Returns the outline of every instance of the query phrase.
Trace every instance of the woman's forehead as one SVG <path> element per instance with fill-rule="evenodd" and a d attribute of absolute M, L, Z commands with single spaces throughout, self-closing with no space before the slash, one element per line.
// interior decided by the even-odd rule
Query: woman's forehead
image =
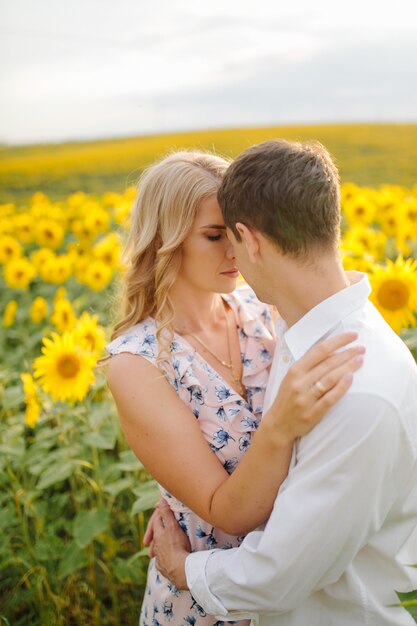
<path fill-rule="evenodd" d="M 218 203 L 215 195 L 208 198 L 204 199 L 200 204 L 197 211 L 195 220 L 195 224 L 197 227 L 206 226 L 216 226 L 214 225 L 224 226 L 224 221 L 220 207 Z"/>

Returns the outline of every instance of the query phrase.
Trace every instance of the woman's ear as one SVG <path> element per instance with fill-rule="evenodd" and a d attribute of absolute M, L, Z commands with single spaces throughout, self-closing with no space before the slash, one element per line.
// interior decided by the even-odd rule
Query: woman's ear
<path fill-rule="evenodd" d="M 242 223 L 237 222 L 235 226 L 240 235 L 243 242 L 246 248 L 248 257 L 251 262 L 255 264 L 259 251 L 259 240 L 258 236 L 257 231 L 249 227 Z"/>

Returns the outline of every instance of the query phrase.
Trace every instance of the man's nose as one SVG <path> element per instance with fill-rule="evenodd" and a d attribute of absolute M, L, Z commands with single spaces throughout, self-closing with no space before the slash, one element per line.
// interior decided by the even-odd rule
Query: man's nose
<path fill-rule="evenodd" d="M 233 260 L 235 257 L 234 249 L 232 244 L 228 241 L 226 253 L 227 258 L 231 260 Z"/>

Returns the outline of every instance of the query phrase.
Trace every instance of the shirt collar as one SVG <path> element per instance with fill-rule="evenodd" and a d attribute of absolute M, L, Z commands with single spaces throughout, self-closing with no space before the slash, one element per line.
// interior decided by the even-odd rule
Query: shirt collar
<path fill-rule="evenodd" d="M 289 329 L 281 319 L 277 327 L 277 334 L 283 337 L 287 346 L 296 361 L 300 358 L 318 341 L 329 332 L 344 318 L 356 310 L 363 308 L 371 291 L 369 280 L 366 274 L 350 270 L 346 275 L 351 284 L 318 304 L 306 314 L 295 324 Z"/>

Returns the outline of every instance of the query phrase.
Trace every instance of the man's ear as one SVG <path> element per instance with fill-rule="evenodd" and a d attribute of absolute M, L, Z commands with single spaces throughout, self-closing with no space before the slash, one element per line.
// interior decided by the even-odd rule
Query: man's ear
<path fill-rule="evenodd" d="M 249 260 L 253 263 L 256 263 L 256 258 L 259 252 L 259 240 L 257 235 L 257 231 L 252 229 L 244 224 L 239 222 L 235 224 L 236 229 L 239 233 L 246 248 L 248 255 Z"/>

